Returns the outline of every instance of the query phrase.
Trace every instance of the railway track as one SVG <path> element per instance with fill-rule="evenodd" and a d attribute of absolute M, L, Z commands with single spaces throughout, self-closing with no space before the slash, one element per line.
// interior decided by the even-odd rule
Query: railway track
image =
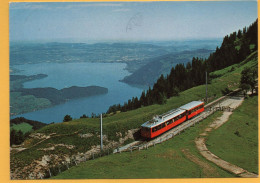
<path fill-rule="evenodd" d="M 199 115 L 181 124 L 174 128 L 155 138 L 151 140 L 141 140 L 135 141 L 122 147 L 120 147 L 114 150 L 113 153 L 119 153 L 123 152 L 128 151 L 132 152 L 134 150 L 138 150 L 147 149 L 150 147 L 163 142 L 170 139 L 186 130 L 188 128 L 192 126 L 194 126 L 201 121 L 205 119 L 209 116 L 215 112 L 219 110 L 224 110 L 231 111 L 234 109 L 229 106 L 226 106 L 225 103 L 226 100 L 232 97 L 233 94 L 239 92 L 239 90 L 235 90 L 235 91 L 212 102 L 204 106 L 205 110 L 204 112 L 203 112 Z"/>

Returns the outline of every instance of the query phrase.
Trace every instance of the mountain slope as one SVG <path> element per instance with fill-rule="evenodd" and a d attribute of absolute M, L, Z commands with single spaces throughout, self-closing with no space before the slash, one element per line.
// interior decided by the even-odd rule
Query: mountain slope
<path fill-rule="evenodd" d="M 127 76 L 121 81 L 129 84 L 133 84 L 151 86 L 154 84 L 161 74 L 165 75 L 169 73 L 172 67 L 179 63 L 184 63 L 184 64 L 191 61 L 193 57 L 206 58 L 213 52 L 213 50 L 201 49 L 197 49 L 199 50 L 189 51 L 183 51 L 179 53 L 169 54 L 168 54 L 158 57 L 151 59 L 148 63 L 137 70 L 129 76 Z"/>

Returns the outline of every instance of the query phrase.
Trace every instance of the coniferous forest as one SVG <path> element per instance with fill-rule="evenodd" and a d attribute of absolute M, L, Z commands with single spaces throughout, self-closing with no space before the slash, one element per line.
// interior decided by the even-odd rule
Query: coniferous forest
<path fill-rule="evenodd" d="M 186 90 L 195 86 L 201 85 L 205 83 L 206 76 L 205 72 L 210 80 L 209 73 L 214 71 L 219 70 L 242 61 L 251 53 L 258 49 L 257 40 L 258 42 L 257 34 L 258 20 L 257 20 L 248 27 L 244 27 L 243 30 L 239 30 L 230 34 L 230 35 L 225 36 L 221 45 L 220 48 L 217 47 L 214 53 L 210 54 L 210 56 L 206 59 L 197 58 L 193 58 L 191 64 L 189 61 L 186 65 L 182 64 L 178 64 L 172 68 L 170 73 L 167 76 L 161 75 L 157 81 L 152 87 L 145 91 L 143 91 L 140 97 L 134 97 L 126 102 L 122 105 L 119 104 L 110 106 L 107 112 L 109 114 L 118 111 L 124 112 L 153 104 L 161 104 L 165 103 L 167 98 L 174 96 L 178 96 L 179 92 Z"/>

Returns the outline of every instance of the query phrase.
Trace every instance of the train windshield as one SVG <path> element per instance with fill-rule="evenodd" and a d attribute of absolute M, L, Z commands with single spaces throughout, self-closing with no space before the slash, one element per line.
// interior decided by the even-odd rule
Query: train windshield
<path fill-rule="evenodd" d="M 150 128 L 144 127 L 142 127 L 142 131 L 145 132 L 150 132 Z"/>

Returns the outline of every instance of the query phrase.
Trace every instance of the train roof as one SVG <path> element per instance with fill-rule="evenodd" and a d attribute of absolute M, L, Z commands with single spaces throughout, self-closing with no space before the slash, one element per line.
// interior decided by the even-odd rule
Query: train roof
<path fill-rule="evenodd" d="M 183 113 L 184 111 L 185 113 L 185 110 L 178 108 L 179 109 L 174 109 L 167 112 L 161 115 L 157 116 L 155 116 L 152 120 L 148 121 L 141 125 L 142 127 L 146 127 L 151 128 L 171 119 Z"/>
<path fill-rule="evenodd" d="M 189 110 L 199 105 L 204 104 L 205 103 L 201 101 L 193 101 L 180 107 L 180 109 Z"/>

